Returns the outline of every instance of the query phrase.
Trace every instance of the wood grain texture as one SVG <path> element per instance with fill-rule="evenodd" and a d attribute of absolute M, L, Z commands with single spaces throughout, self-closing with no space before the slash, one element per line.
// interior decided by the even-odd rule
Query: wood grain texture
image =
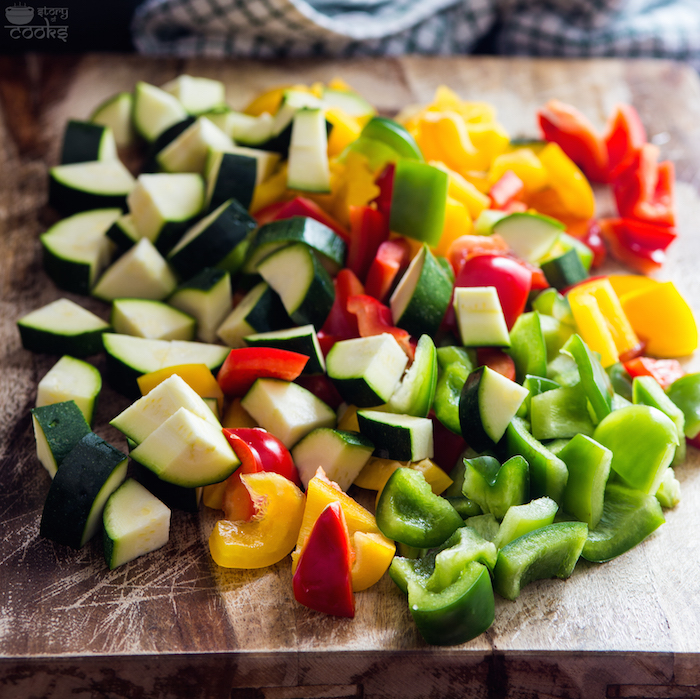
<path fill-rule="evenodd" d="M 290 699 L 309 697 L 472 697 L 686 696 L 700 680 L 700 485 L 697 451 L 678 472 L 684 499 L 654 536 L 629 554 L 602 566 L 581 562 L 570 581 L 541 581 L 528 586 L 516 602 L 497 599 L 496 624 L 485 634 L 460 648 L 428 648 L 417 635 L 402 595 L 386 576 L 376 587 L 357 595 L 357 617 L 351 621 L 323 617 L 293 602 L 289 562 L 259 571 L 227 571 L 211 564 L 205 544 L 217 513 L 174 514 L 171 540 L 165 548 L 111 572 L 106 569 L 98 540 L 77 553 L 38 537 L 39 519 L 50 479 L 36 459 L 28 411 L 34 403 L 37 382 L 57 358 L 23 351 L 14 325 L 20 316 L 62 295 L 43 273 L 38 235 L 56 218 L 46 207 L 46 168 L 57 160 L 63 126 L 69 117 L 85 118 L 101 100 L 142 80 L 160 84 L 182 72 L 224 80 L 232 106 L 241 107 L 264 87 L 342 77 L 385 113 L 393 113 L 408 104 L 430 100 L 437 84 L 447 84 L 465 98 L 493 102 L 505 127 L 514 137 L 535 135 L 535 108 L 553 96 L 580 107 L 600 127 L 615 102 L 633 102 L 663 155 L 677 162 L 680 238 L 659 278 L 673 278 L 700 311 L 699 239 L 695 230 L 700 213 L 700 81 L 690 69 L 669 62 L 571 61 L 455 58 L 273 63 L 155 60 L 136 56 L 15 57 L 0 59 L 0 441 L 0 696 L 211 697 Z M 99 402 L 95 431 L 124 450 L 124 439 L 107 423 L 127 402 L 107 386 Z M 108 308 L 96 300 L 68 295 L 105 318 Z M 600 211 L 611 210 L 609 194 L 600 190 Z"/>

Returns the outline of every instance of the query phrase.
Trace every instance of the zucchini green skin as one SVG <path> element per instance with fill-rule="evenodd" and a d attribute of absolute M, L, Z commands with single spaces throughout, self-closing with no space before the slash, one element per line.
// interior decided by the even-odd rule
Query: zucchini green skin
<path fill-rule="evenodd" d="M 184 119 L 174 124 L 161 133 L 149 147 L 146 156 L 142 172 L 149 173 L 159 172 L 160 170 L 157 158 L 158 153 L 173 141 L 196 121 L 195 116 L 189 116 Z"/>
<path fill-rule="evenodd" d="M 106 127 L 94 123 L 76 120 L 69 120 L 64 135 L 60 164 L 66 164 L 93 161 L 101 159 L 103 143 L 107 132 Z"/>
<path fill-rule="evenodd" d="M 220 266 L 234 274 L 241 265 L 245 254 L 245 246 L 236 254 L 237 248 L 242 245 L 257 226 L 255 221 L 235 199 L 230 199 L 227 207 L 198 235 L 168 257 L 168 261 L 181 279 L 188 279 L 207 267 Z"/>
<path fill-rule="evenodd" d="M 109 326 L 73 335 L 61 335 L 36 328 L 25 326 L 18 322 L 18 326 L 23 347 L 28 350 L 39 353 L 49 353 L 59 355 L 69 355 L 81 358 L 97 354 L 103 350 L 102 334 L 110 330 Z"/>
<path fill-rule="evenodd" d="M 58 287 L 66 291 L 89 296 L 92 282 L 92 267 L 89 263 L 75 261 L 60 257 L 43 245 L 43 266 L 45 271 Z"/>
<path fill-rule="evenodd" d="M 92 431 L 76 402 L 72 400 L 31 409 L 31 414 L 43 433 L 57 468 L 75 446 L 83 437 Z"/>
<path fill-rule="evenodd" d="M 49 205 L 62 215 L 67 216 L 91 209 L 99 209 L 118 208 L 125 212 L 127 208 L 126 200 L 128 192 L 117 194 L 101 194 L 94 192 L 89 192 L 73 188 L 57 180 L 51 172 L 49 182 Z"/>
<path fill-rule="evenodd" d="M 333 230 L 316 220 L 307 217 L 298 216 L 267 223 L 260 227 L 251 242 L 243 270 L 249 273 L 254 273 L 259 262 L 266 256 L 272 253 L 279 248 L 297 242 L 302 242 L 326 257 L 340 269 L 344 264 L 347 248 L 345 243 Z"/>
<path fill-rule="evenodd" d="M 95 434 L 91 432 L 82 438 L 64 459 L 52 482 L 44 507 L 40 527 L 40 535 L 79 550 L 87 541 L 91 533 L 86 528 L 96 500 L 107 482 L 114 473 L 115 489 L 126 477 L 127 456 Z"/>
<path fill-rule="evenodd" d="M 251 203 L 256 183 L 257 173 L 257 159 L 234 153 L 223 153 L 218 171 L 212 187 L 211 197 L 208 208 L 213 211 L 227 200 L 232 198 L 238 201 L 243 208 L 247 210 Z"/>
<path fill-rule="evenodd" d="M 122 220 L 123 217 L 119 217 L 106 231 L 105 235 L 116 244 L 120 252 L 121 253 L 126 252 L 136 244 L 139 240 L 132 237 L 132 232 L 124 224 Z"/>
<path fill-rule="evenodd" d="M 302 334 L 298 333 L 285 336 L 283 330 L 276 332 L 272 338 L 266 333 L 250 335 L 243 338 L 246 344 L 251 347 L 269 347 L 287 350 L 308 356 L 309 359 L 301 374 L 317 374 L 325 372 L 325 362 L 318 343 L 314 329 L 310 327 L 309 332 Z"/>

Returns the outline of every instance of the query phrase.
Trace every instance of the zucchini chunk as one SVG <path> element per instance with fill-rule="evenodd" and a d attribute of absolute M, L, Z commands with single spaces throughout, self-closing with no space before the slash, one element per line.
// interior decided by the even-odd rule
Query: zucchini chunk
<path fill-rule="evenodd" d="M 36 408 L 71 400 L 75 402 L 83 414 L 86 421 L 91 424 L 93 419 L 97 399 L 102 387 L 102 378 L 98 369 L 86 362 L 67 355 L 64 355 L 39 382 L 37 389 Z"/>
<path fill-rule="evenodd" d="M 143 238 L 104 272 L 93 289 L 91 294 L 105 301 L 112 301 L 117 298 L 127 297 L 144 299 L 161 300 L 167 297 L 175 290 L 177 283 L 175 276 L 166 261 L 151 242 L 147 238 Z"/>
<path fill-rule="evenodd" d="M 496 288 L 492 286 L 485 287 L 457 287 L 454 291 L 454 309 L 461 341 L 465 347 L 474 347 L 487 346 L 506 347 L 510 346 L 510 337 L 505 319 Z"/>
<path fill-rule="evenodd" d="M 433 425 L 431 419 L 405 415 L 394 414 L 376 410 L 363 409 L 358 411 L 357 416 L 361 434 L 370 440 L 375 446 L 374 455 L 380 458 L 385 458 L 400 461 L 420 461 L 427 458 L 432 458 L 434 454 Z"/>
<path fill-rule="evenodd" d="M 204 183 L 200 175 L 189 173 L 157 173 L 140 175 L 135 186 L 128 199 L 128 206 L 136 228 L 157 247 L 161 254 L 167 254 L 182 236 L 191 223 L 200 213 L 204 204 Z"/>
<path fill-rule="evenodd" d="M 79 163 L 92 161 L 113 160 L 117 158 L 116 142 L 112 130 L 108 127 L 99 125 L 89 121 L 69 120 L 64 133 L 61 157 L 61 164 Z"/>
<path fill-rule="evenodd" d="M 61 463 L 79 441 L 87 434 L 91 432 L 90 427 L 75 401 L 69 401 L 38 407 L 31 410 L 32 419 L 37 451 L 37 457 L 53 479 Z"/>
<path fill-rule="evenodd" d="M 198 115 L 225 106 L 225 85 L 220 81 L 202 77 L 195 77 L 183 74 L 161 86 L 162 90 L 174 96 L 182 105 L 189 114 Z"/>
<path fill-rule="evenodd" d="M 44 505 L 40 528 L 41 536 L 76 549 L 81 548 L 94 536 L 101 522 L 103 509 L 108 498 L 125 479 L 128 457 L 91 431 L 83 437 L 63 460 L 53 480 Z"/>
<path fill-rule="evenodd" d="M 288 159 L 288 171 L 287 184 L 288 188 L 319 193 L 330 193 L 330 170 L 327 152 L 328 144 L 325 115 L 322 109 L 303 108 L 294 113 Z"/>
<path fill-rule="evenodd" d="M 122 212 L 116 208 L 97 209 L 76 214 L 59 221 L 40 237 L 43 250 L 44 269 L 59 288 L 76 293 L 88 294 L 98 277 L 109 263 L 112 253 L 113 245 L 105 234 L 120 216 Z"/>
<path fill-rule="evenodd" d="M 171 94 L 153 85 L 141 81 L 136 84 L 134 91 L 133 122 L 136 130 L 142 138 L 148 142 L 152 142 L 169 127 L 185 119 L 188 115 L 186 110 L 177 98 Z"/>
<path fill-rule="evenodd" d="M 239 348 L 245 346 L 244 337 L 252 334 L 272 331 L 289 327 L 291 320 L 287 314 L 279 295 L 265 282 L 261 282 L 250 290 L 229 314 L 225 318 L 217 330 L 217 336 L 231 348 Z"/>
<path fill-rule="evenodd" d="M 61 298 L 22 317 L 17 323 L 24 348 L 31 351 L 58 354 L 68 354 L 78 357 L 83 357 L 95 354 L 102 350 L 102 334 L 111 327 L 107 322 L 67 298 Z"/>
<path fill-rule="evenodd" d="M 174 340 L 193 340 L 195 335 L 196 322 L 193 317 L 171 306 L 159 301 L 137 298 L 117 298 L 113 302 L 110 320 L 113 329 L 118 333 L 151 339 Z"/>
<path fill-rule="evenodd" d="M 197 487 L 224 481 L 241 463 L 221 430 L 220 425 L 215 425 L 182 406 L 154 430 L 131 452 L 131 458 L 151 470 L 162 480 L 185 487 Z"/>
<path fill-rule="evenodd" d="M 105 506 L 103 514 L 104 534 L 103 538 L 105 558 L 110 570 L 164 546 L 169 540 L 171 510 L 136 480 L 129 478 L 111 495 Z"/>
<path fill-rule="evenodd" d="M 170 305 L 190 315 L 196 319 L 196 331 L 198 340 L 208 343 L 214 343 L 217 339 L 217 330 L 230 311 L 232 303 L 232 296 L 231 277 L 228 271 L 214 268 L 205 268 L 191 279 L 178 287 L 168 300 Z"/>
<path fill-rule="evenodd" d="M 382 334 L 363 338 L 354 338 L 336 342 L 327 355 L 327 372 L 344 400 L 349 404 L 361 407 L 372 407 L 388 402 L 399 383 L 409 359 L 393 336 L 387 332 Z"/>
<path fill-rule="evenodd" d="M 125 210 L 128 196 L 134 188 L 136 181 L 124 165 L 117 159 L 74 163 L 55 166 L 49 170 L 49 204 L 61 214 L 65 216 L 92 209 L 117 208 Z"/>
<path fill-rule="evenodd" d="M 319 330 L 330 312 L 335 296 L 333 281 L 328 273 L 320 263 L 311 249 L 302 242 L 278 250 L 264 259 L 258 266 L 258 272 L 262 277 L 279 296 L 290 318 L 299 325 L 311 324 Z M 290 274 L 290 270 L 294 270 L 294 274 Z"/>
<path fill-rule="evenodd" d="M 230 198 L 190 228 L 169 253 L 168 260 L 181 279 L 189 279 L 207 267 L 218 267 L 235 275 L 242 265 L 246 254 L 250 236 L 257 226 L 256 222 L 236 200 Z"/>
<path fill-rule="evenodd" d="M 121 92 L 104 101 L 95 109 L 90 118 L 91 122 L 111 128 L 117 147 L 127 147 L 135 144 L 136 134 L 132 121 L 133 103 L 133 94 L 129 92 Z"/>
<path fill-rule="evenodd" d="M 155 156 L 160 169 L 166 172 L 175 173 L 181 173 L 185 172 L 203 174 L 207 160 L 208 152 L 212 150 L 225 150 L 233 146 L 232 140 L 208 119 L 204 117 L 200 117 Z"/>
<path fill-rule="evenodd" d="M 140 240 L 141 236 L 134 223 L 131 214 L 121 214 L 107 230 L 105 234 L 117 247 L 120 253 L 126 252 L 128 250 Z"/>
<path fill-rule="evenodd" d="M 537 264 L 541 259 L 545 257 L 557 241 L 565 226 L 555 219 L 538 214 L 524 213 L 513 213 L 497 221 L 493 226 L 493 232 L 499 234 L 507 243 L 516 256 L 533 264 Z"/>
<path fill-rule="evenodd" d="M 301 480 L 306 488 L 310 479 L 314 477 L 319 466 L 323 466 L 327 477 L 338 484 L 346 492 L 371 456 L 374 449 L 373 443 L 358 433 L 326 428 L 318 428 L 309 433 L 294 446 L 291 453 L 295 464 L 298 468 Z"/>
<path fill-rule="evenodd" d="M 256 381 L 241 401 L 241 405 L 260 426 L 266 429 L 284 443 L 287 448 L 291 448 L 312 430 L 321 427 L 334 427 L 336 422 L 335 412 L 326 404 L 309 391 L 297 384 L 276 379 L 261 378 Z"/>
<path fill-rule="evenodd" d="M 191 413 L 204 420 L 216 428 L 220 429 L 220 424 L 210 409 L 200 396 L 177 374 L 173 374 L 115 417 L 110 423 L 130 439 L 138 444 L 143 441 L 181 408 L 186 408 Z"/>
<path fill-rule="evenodd" d="M 425 243 L 414 257 L 390 298 L 390 306 L 394 323 L 417 337 L 423 334 L 436 335 L 449 304 L 452 293 L 452 282 Z"/>

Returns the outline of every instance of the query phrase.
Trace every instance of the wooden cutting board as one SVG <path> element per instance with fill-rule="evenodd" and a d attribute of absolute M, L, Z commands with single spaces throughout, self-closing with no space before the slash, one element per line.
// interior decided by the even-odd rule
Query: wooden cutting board
<path fill-rule="evenodd" d="M 0 368 L 0 697 L 212 697 L 288 699 L 303 697 L 457 697 L 700 696 L 700 461 L 695 450 L 678 473 L 684 497 L 658 532 L 632 552 L 602 566 L 581 562 L 569 581 L 542 581 L 528 586 L 516 602 L 497 599 L 495 625 L 485 634 L 462 647 L 427 647 L 415 630 L 404 598 L 387 576 L 375 587 L 357 595 L 357 615 L 353 621 L 323 617 L 293 602 L 289 561 L 261 571 L 226 571 L 211 564 L 205 543 L 216 515 L 174 513 L 171 540 L 165 548 L 109 573 L 96 540 L 77 553 L 38 537 L 39 520 L 50 479 L 36 459 L 29 415 L 38 381 L 56 360 L 22 350 L 15 324 L 19 317 L 61 295 L 43 272 L 38 237 L 55 218 L 46 207 L 47 166 L 56 162 L 63 126 L 69 117 L 85 118 L 103 98 L 143 80 L 159 85 L 182 72 L 222 79 L 227 85 L 230 104 L 239 108 L 264 87 L 342 77 L 387 114 L 408 104 L 429 101 L 437 84 L 447 84 L 465 98 L 491 102 L 511 136 L 536 135 L 535 108 L 553 96 L 581 108 L 600 128 L 615 102 L 630 102 L 637 107 L 653 141 L 677 164 L 680 233 L 660 278 L 673 278 L 700 312 L 699 237 L 696 228 L 700 210 L 700 81 L 689 68 L 668 62 L 580 61 L 466 58 L 415 58 L 262 64 L 242 61 L 156 60 L 132 56 L 0 58 Z M 106 423 L 128 403 L 107 386 L 100 400 L 95 431 L 120 448 L 125 440 Z M 104 316 L 107 308 L 92 299 L 71 297 Z M 609 193 L 600 191 L 600 210 L 610 211 Z"/>

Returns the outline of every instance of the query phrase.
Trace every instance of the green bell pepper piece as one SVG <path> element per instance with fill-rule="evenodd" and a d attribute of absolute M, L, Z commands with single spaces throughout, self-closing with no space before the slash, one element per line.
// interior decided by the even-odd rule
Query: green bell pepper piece
<path fill-rule="evenodd" d="M 680 483 L 675 477 L 675 472 L 670 466 L 664 473 L 660 486 L 656 493 L 656 497 L 662 508 L 673 508 L 680 502 L 681 496 L 681 488 Z"/>
<path fill-rule="evenodd" d="M 484 513 L 491 513 L 499 520 L 503 519 L 508 509 L 514 505 L 520 505 L 526 503 L 529 498 L 529 467 L 527 462 L 522 456 L 518 455 L 509 459 L 502 465 L 492 456 L 483 456 L 472 459 L 464 459 L 464 481 L 462 487 L 463 495 L 478 504 Z"/>
<path fill-rule="evenodd" d="M 426 243 L 431 247 L 436 247 L 439 243 L 443 230 L 449 178 L 446 172 L 423 162 L 412 160 L 399 160 L 396 165 L 391 202 L 390 229 L 397 233 Z"/>
<path fill-rule="evenodd" d="M 623 397 L 628 401 L 632 401 L 632 378 L 622 363 L 618 362 L 609 366 L 606 370 L 610 379 L 612 387 L 615 393 Z"/>
<path fill-rule="evenodd" d="M 437 546 L 444 542 L 453 532 L 464 524 L 462 519 L 456 510 L 446 499 L 434 494 L 422 474 L 416 470 L 402 467 L 393 472 L 381 493 L 376 509 L 376 521 L 379 528 L 386 537 L 414 547 L 425 548 Z"/>
<path fill-rule="evenodd" d="M 495 545 L 500 549 L 524 534 L 547 525 L 552 524 L 559 508 L 557 503 L 546 497 L 542 497 L 525 504 L 509 508 L 500 526 L 497 537 L 494 541 Z"/>
<path fill-rule="evenodd" d="M 676 427 L 668 416 L 654 407 L 643 405 L 633 405 L 611 412 L 596 428 L 592 438 L 612 451 L 611 468 L 628 486 L 653 495 L 658 489 L 666 469 L 671 462 L 679 440 Z"/>
<path fill-rule="evenodd" d="M 427 642 L 434 645 L 451 645 L 465 642 L 483 633 L 493 623 L 495 610 L 489 571 L 495 565 L 497 554 L 494 544 L 485 540 L 472 530 L 465 527 L 458 530 L 441 546 L 428 552 L 424 557 L 412 560 L 395 556 L 389 570 L 390 576 L 401 590 L 408 595 L 409 607 L 420 633 Z"/>
<path fill-rule="evenodd" d="M 543 290 L 532 302 L 532 309 L 544 315 L 551 316 L 574 329 L 576 328 L 576 323 L 568 299 L 553 288 Z"/>
<path fill-rule="evenodd" d="M 589 531 L 587 540 L 583 548 L 582 557 L 589 561 L 602 562 L 610 560 L 629 550 L 645 539 L 665 521 L 660 503 L 655 496 L 618 484 L 609 483 L 605 491 L 605 498 L 601 520 L 595 528 Z"/>
<path fill-rule="evenodd" d="M 497 538 L 500 527 L 498 520 L 490 513 L 468 517 L 465 521 L 465 525 L 478 533 L 483 538 L 489 541 L 493 541 Z"/>
<path fill-rule="evenodd" d="M 700 373 L 688 374 L 678 379 L 671 384 L 666 391 L 668 397 L 672 400 L 674 404 L 680 408 L 684 415 L 685 419 L 685 436 L 690 439 L 695 438 L 700 432 Z"/>
<path fill-rule="evenodd" d="M 525 415 L 518 415 L 518 417 L 525 417 L 530 415 L 531 400 L 535 396 L 560 387 L 556 381 L 542 376 L 536 376 L 527 374 L 522 383 L 523 387 L 528 389 L 529 393 L 523 403 Z"/>
<path fill-rule="evenodd" d="M 504 448 L 507 456 L 522 455 L 530 465 L 530 495 L 534 498 L 546 496 L 561 504 L 568 476 L 568 471 L 564 462 L 550 451 L 540 442 L 532 436 L 525 421 L 519 418 L 514 418 L 509 425 L 505 433 Z"/>
<path fill-rule="evenodd" d="M 580 433 L 592 435 L 595 428 L 588 411 L 588 399 L 580 383 L 574 386 L 567 386 L 544 392 L 532 398 L 530 408 L 531 433 L 536 439 L 541 440 L 568 438 Z"/>
<path fill-rule="evenodd" d="M 669 398 L 656 380 L 650 376 L 639 376 L 634 378 L 632 387 L 633 403 L 652 406 L 660 410 L 670 418 L 676 427 L 678 434 L 679 442 L 673 457 L 672 465 L 676 466 L 681 464 L 685 461 L 686 453 L 685 428 L 685 417 L 681 409 Z"/>
<path fill-rule="evenodd" d="M 535 311 L 519 315 L 510 333 L 510 347 L 507 351 L 514 361 L 516 369 L 517 380 L 522 383 L 527 374 L 545 376 L 547 368 L 547 349 L 541 327 L 539 314 Z"/>
<path fill-rule="evenodd" d="M 596 527 L 601 518 L 603 510 L 605 488 L 609 477 L 612 459 L 612 452 L 591 438 L 579 433 L 558 453 L 567 466 L 569 475 L 564 494 L 563 505 L 565 510 L 592 528 Z"/>
<path fill-rule="evenodd" d="M 394 163 L 400 160 L 402 156 L 393 148 L 386 143 L 378 139 L 361 135 L 347 147 L 341 156 L 341 160 L 345 160 L 349 152 L 357 152 L 367 158 L 369 168 L 374 172 L 382 170 L 389 163 Z"/>
<path fill-rule="evenodd" d="M 498 561 L 494 570 L 494 588 L 499 594 L 507 599 L 513 600 L 518 597 L 523 586 L 532 581 L 556 577 L 564 579 L 571 575 L 580 556 L 587 538 L 588 528 L 586 524 L 581 522 L 555 522 L 530 532 L 512 541 L 499 551 Z"/>
<path fill-rule="evenodd" d="M 387 117 L 375 116 L 370 119 L 361 131 L 360 138 L 372 139 L 383 143 L 391 148 L 402 158 L 424 161 L 423 154 L 412 136 L 403 125 Z"/>
<path fill-rule="evenodd" d="M 453 506 L 459 512 L 460 516 L 464 519 L 482 514 L 482 510 L 476 502 L 463 495 L 463 486 L 465 474 L 465 466 L 464 459 L 461 459 L 453 468 L 449 475 L 452 483 L 442 494 Z"/>
<path fill-rule="evenodd" d="M 546 347 L 548 361 L 553 360 L 575 331 L 575 328 L 549 315 L 540 314 L 540 324 Z"/>
<path fill-rule="evenodd" d="M 578 334 L 573 334 L 564 346 L 563 351 L 571 356 L 575 361 L 581 377 L 581 383 L 598 422 L 611 413 L 613 392 L 609 377 L 602 366 L 599 359 L 588 347 Z"/>
<path fill-rule="evenodd" d="M 459 402 L 462 389 L 468 376 L 474 368 L 474 363 L 466 349 L 454 346 L 446 346 L 437 348 L 438 377 L 433 405 L 436 417 L 446 428 L 457 434 L 461 435 L 461 428 L 459 418 Z"/>

